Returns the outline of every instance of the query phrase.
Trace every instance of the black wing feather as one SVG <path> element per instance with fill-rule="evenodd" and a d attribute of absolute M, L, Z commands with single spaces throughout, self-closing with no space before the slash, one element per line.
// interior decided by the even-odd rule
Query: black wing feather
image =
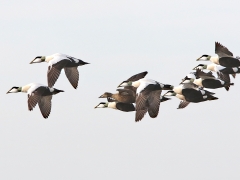
<path fill-rule="evenodd" d="M 147 75 L 148 72 L 146 71 L 139 73 L 135 75 L 134 75 L 128 79 L 126 80 L 129 81 L 136 81 L 143 78 Z"/>
<path fill-rule="evenodd" d="M 232 56 L 233 56 L 233 53 L 228 50 L 228 48 L 227 48 L 218 42 L 215 42 L 215 53 L 218 54 L 219 57 Z"/>

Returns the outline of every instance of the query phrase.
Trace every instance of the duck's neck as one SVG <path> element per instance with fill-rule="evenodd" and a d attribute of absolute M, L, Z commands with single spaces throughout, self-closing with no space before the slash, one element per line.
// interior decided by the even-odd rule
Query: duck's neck
<path fill-rule="evenodd" d="M 27 85 L 20 87 L 21 88 L 21 92 L 27 93 L 27 92 L 31 86 L 30 85 Z"/>
<path fill-rule="evenodd" d="M 46 56 L 45 58 L 45 62 L 49 62 L 50 61 L 54 58 L 51 54 L 50 56 Z"/>

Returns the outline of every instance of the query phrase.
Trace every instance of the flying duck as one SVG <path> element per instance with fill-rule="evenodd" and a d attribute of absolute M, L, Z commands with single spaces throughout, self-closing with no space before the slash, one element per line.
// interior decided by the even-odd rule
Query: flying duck
<path fill-rule="evenodd" d="M 228 91 L 231 85 L 234 85 L 234 83 L 227 83 L 219 79 L 207 79 L 197 78 L 199 79 L 186 78 L 186 80 L 181 83 L 193 83 L 201 87 L 212 89 L 220 88 L 223 87 Z"/>
<path fill-rule="evenodd" d="M 147 111 L 151 118 L 153 118 L 157 117 L 159 110 L 161 93 L 163 89 L 168 89 L 169 91 L 171 85 L 165 85 L 158 82 L 154 80 L 143 78 L 136 81 L 124 81 L 118 86 L 121 87 L 132 86 L 136 88 L 137 88 L 136 95 L 136 107 L 135 122 L 139 121 L 143 118 Z"/>
<path fill-rule="evenodd" d="M 215 53 L 219 56 L 202 55 L 199 59 L 198 57 L 197 61 L 201 60 L 204 61 L 210 61 L 216 64 L 226 67 L 239 67 L 240 65 L 240 61 L 238 57 L 234 58 L 232 52 L 229 51 L 226 47 L 221 44 L 217 42 L 215 42 Z"/>
<path fill-rule="evenodd" d="M 17 87 L 15 86 L 10 89 L 7 93 L 14 93 L 23 92 L 28 94 L 28 108 L 31 112 L 37 103 L 38 104 L 43 117 L 47 119 L 50 114 L 51 110 L 51 103 L 52 95 L 58 94 L 60 92 L 65 92 L 62 90 L 60 90 L 53 88 L 48 87 L 41 84 L 35 83 L 31 83 L 21 87 Z"/>
<path fill-rule="evenodd" d="M 181 109 L 187 107 L 190 102 L 197 103 L 209 100 L 215 100 L 219 98 L 213 96 L 206 91 L 205 90 L 187 89 L 183 89 L 182 93 L 183 93 L 182 95 L 178 94 L 173 91 L 169 91 L 163 96 L 175 96 L 181 100 L 179 105 L 177 109 Z"/>
<path fill-rule="evenodd" d="M 53 87 L 59 76 L 62 69 L 64 68 L 65 73 L 68 79 L 72 86 L 76 89 L 78 85 L 79 75 L 79 71 L 78 73 L 77 67 L 80 66 L 88 64 L 90 64 L 81 60 L 64 54 L 57 53 L 49 56 L 37 56 L 34 60 L 29 63 L 31 64 L 36 63 L 47 62 L 48 64 L 48 73 L 47 71 L 48 85 L 49 87 Z"/>
<path fill-rule="evenodd" d="M 201 69 L 196 69 L 196 72 L 192 72 L 187 75 L 183 80 L 182 78 L 182 82 L 180 84 L 187 79 L 196 79 L 200 78 L 207 79 L 205 78 L 212 79 L 216 79 L 216 77 L 211 73 L 213 72 L 210 72 L 206 73 L 200 70 Z"/>
<path fill-rule="evenodd" d="M 127 103 L 119 102 L 108 97 L 107 98 L 108 102 L 102 102 L 97 105 L 97 106 L 94 107 L 97 108 L 110 108 L 126 112 L 135 111 L 135 107 L 134 104 L 130 103 Z"/>
<path fill-rule="evenodd" d="M 178 86 L 171 86 L 171 90 L 172 90 L 177 94 L 182 95 L 182 90 L 185 89 L 194 89 L 200 91 L 198 90 L 203 90 L 203 87 L 199 87 L 199 86 L 193 83 L 189 82 L 189 83 L 180 83 L 180 85 Z M 208 94 L 215 94 L 215 93 L 205 90 L 204 91 Z M 192 78 L 185 77 L 185 80 L 182 81 L 184 82 L 186 79 L 190 79 Z"/>
<path fill-rule="evenodd" d="M 119 102 L 126 103 L 135 103 L 136 99 L 136 95 L 135 91 L 128 89 L 117 89 L 117 93 L 113 94 L 112 93 L 106 92 L 98 98 L 108 98 L 108 97 L 113 99 Z"/>
<path fill-rule="evenodd" d="M 127 103 L 119 102 L 108 97 L 107 98 L 108 102 L 102 102 L 98 104 L 95 108 L 110 108 L 126 112 L 135 111 L 135 107 L 133 103 Z M 164 96 L 161 96 L 160 99 L 161 102 L 165 102 L 166 101 L 171 99 Z"/>
<path fill-rule="evenodd" d="M 204 64 L 200 64 L 193 69 L 193 70 L 200 69 L 205 69 L 215 72 L 219 73 L 218 72 L 225 74 L 228 74 L 226 75 L 231 74 L 235 79 L 236 74 L 239 73 L 240 73 L 240 67 L 226 67 L 219 65 L 212 63 L 214 64 L 207 64 L 209 65 Z"/>

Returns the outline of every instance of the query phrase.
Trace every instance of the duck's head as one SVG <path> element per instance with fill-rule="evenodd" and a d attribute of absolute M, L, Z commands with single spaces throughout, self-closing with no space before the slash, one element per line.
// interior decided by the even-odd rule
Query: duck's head
<path fill-rule="evenodd" d="M 203 64 L 200 64 L 198 65 L 192 69 L 194 70 L 201 69 L 202 70 L 203 69 L 207 69 L 207 65 Z"/>
<path fill-rule="evenodd" d="M 97 108 L 107 108 L 108 107 L 108 103 L 106 102 L 102 102 L 100 103 L 96 106 L 94 107 Z"/>
<path fill-rule="evenodd" d="M 181 83 L 187 79 L 187 78 L 191 78 L 196 79 L 196 72 L 192 72 L 190 73 L 186 76 L 184 77 L 186 78 L 183 78 L 180 84 L 183 84 Z"/>
<path fill-rule="evenodd" d="M 168 98 L 164 96 L 166 95 L 162 96 L 160 101 L 163 102 L 170 100 L 172 98 Z"/>
<path fill-rule="evenodd" d="M 132 86 L 132 81 L 124 81 L 117 87 L 121 87 Z"/>
<path fill-rule="evenodd" d="M 196 60 L 198 61 L 209 61 L 211 57 L 212 56 L 208 55 L 205 54 L 203 55 Z"/>
<path fill-rule="evenodd" d="M 60 93 L 61 92 L 65 92 L 62 90 L 60 90 L 53 88 L 53 93 L 54 95 Z"/>
<path fill-rule="evenodd" d="M 195 79 L 186 77 L 180 84 L 182 84 L 193 83 Z"/>
<path fill-rule="evenodd" d="M 176 96 L 176 93 L 175 92 L 171 90 L 171 91 L 166 92 L 163 96 L 163 97 L 166 96 Z"/>
<path fill-rule="evenodd" d="M 99 97 L 100 98 L 104 98 L 111 97 L 112 93 L 106 92 Z"/>
<path fill-rule="evenodd" d="M 22 88 L 21 87 L 17 87 L 15 86 L 11 88 L 7 93 L 7 94 L 10 93 L 16 93 L 21 92 Z"/>
<path fill-rule="evenodd" d="M 31 64 L 36 63 L 40 63 L 45 61 L 46 57 L 44 56 L 36 56 L 38 57 L 34 57 L 36 58 L 29 63 Z"/>

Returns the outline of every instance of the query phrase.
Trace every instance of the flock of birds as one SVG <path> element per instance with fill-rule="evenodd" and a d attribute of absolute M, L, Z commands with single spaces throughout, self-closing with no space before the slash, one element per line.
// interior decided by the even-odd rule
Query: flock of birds
<path fill-rule="evenodd" d="M 216 56 L 204 55 L 197 59 L 197 61 L 211 61 L 213 64 L 200 64 L 193 69 L 194 71 L 187 75 L 178 86 L 160 83 L 154 80 L 145 78 L 148 72 L 146 71 L 135 75 L 119 84 L 116 94 L 106 92 L 98 98 L 107 98 L 107 102 L 101 102 L 94 108 L 112 108 L 126 112 L 135 111 L 135 121 L 139 121 L 144 117 L 147 112 L 151 118 L 157 117 L 159 112 L 160 103 L 169 100 L 168 96 L 175 96 L 181 100 L 178 109 L 185 108 L 190 103 L 197 103 L 212 100 L 217 100 L 217 97 L 213 96 L 215 93 L 207 90 L 204 88 L 213 89 L 225 87 L 224 88 L 228 91 L 231 86 L 235 84 L 231 83 L 230 74 L 234 79 L 237 73 L 240 73 L 240 57 L 233 57 L 233 54 L 224 46 L 217 42 L 215 42 L 215 52 Z M 11 93 L 24 92 L 28 94 L 28 108 L 31 112 L 37 103 L 44 118 L 48 118 L 51 111 L 51 103 L 52 95 L 54 95 L 65 91 L 54 88 L 53 87 L 59 76 L 63 68 L 67 77 L 72 86 L 76 89 L 78 85 L 79 75 L 77 68 L 88 63 L 76 58 L 63 54 L 58 53 L 48 56 L 37 56 L 30 64 L 35 63 L 48 62 L 48 70 L 47 74 L 48 86 L 37 83 L 33 83 L 20 87 L 13 86 L 7 93 Z M 169 90 L 162 96 L 161 94 L 163 90 Z M 204 70 L 209 70 L 208 72 L 204 72 Z"/>

